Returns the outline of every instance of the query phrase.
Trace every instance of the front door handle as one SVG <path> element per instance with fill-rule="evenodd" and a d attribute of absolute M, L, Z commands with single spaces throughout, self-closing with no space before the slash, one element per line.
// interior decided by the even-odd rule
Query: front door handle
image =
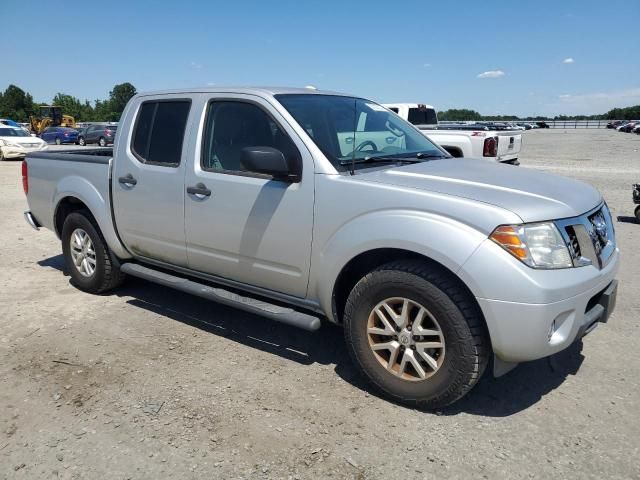
<path fill-rule="evenodd" d="M 133 187 L 137 184 L 137 180 L 130 174 L 127 174 L 127 175 L 118 179 L 119 183 L 125 185 L 129 187 Z"/>
<path fill-rule="evenodd" d="M 187 193 L 193 195 L 194 195 L 198 198 L 203 199 L 210 196 L 211 194 L 211 190 L 209 190 L 203 183 L 199 183 L 194 186 L 187 187 Z"/>

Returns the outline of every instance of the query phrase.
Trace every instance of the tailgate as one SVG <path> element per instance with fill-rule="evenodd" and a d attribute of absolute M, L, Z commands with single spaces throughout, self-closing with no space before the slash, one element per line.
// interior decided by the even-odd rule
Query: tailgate
<path fill-rule="evenodd" d="M 518 131 L 502 131 L 497 133 L 499 138 L 498 145 L 498 160 L 502 159 L 503 157 L 516 158 L 519 154 L 521 148 L 522 138 L 522 134 Z"/>

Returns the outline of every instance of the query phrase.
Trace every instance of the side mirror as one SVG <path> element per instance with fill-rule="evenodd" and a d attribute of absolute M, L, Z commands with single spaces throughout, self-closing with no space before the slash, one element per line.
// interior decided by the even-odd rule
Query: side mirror
<path fill-rule="evenodd" d="M 300 182 L 300 172 L 294 165 L 290 165 L 285 156 L 280 150 L 266 146 L 255 146 L 253 147 L 244 147 L 241 151 L 240 163 L 247 171 L 272 175 L 275 179 L 286 180 L 292 182 Z"/>

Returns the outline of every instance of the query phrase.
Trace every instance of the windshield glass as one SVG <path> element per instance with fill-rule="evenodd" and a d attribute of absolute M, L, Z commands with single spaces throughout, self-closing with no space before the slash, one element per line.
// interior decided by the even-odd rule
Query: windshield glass
<path fill-rule="evenodd" d="M 28 137 L 31 135 L 28 133 L 24 130 L 20 128 L 0 128 L 0 137 Z"/>
<path fill-rule="evenodd" d="M 382 106 L 363 99 L 343 96 L 308 94 L 283 94 L 275 96 L 313 140 L 318 147 L 339 171 L 347 171 L 351 169 L 351 159 L 355 169 L 375 166 L 376 159 L 410 159 L 414 160 L 445 157 L 449 155 L 429 140 L 412 126 Z M 365 159 L 371 161 L 364 164 Z"/>

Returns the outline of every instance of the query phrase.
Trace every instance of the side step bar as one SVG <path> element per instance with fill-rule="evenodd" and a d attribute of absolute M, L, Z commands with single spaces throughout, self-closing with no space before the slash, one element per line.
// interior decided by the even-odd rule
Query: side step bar
<path fill-rule="evenodd" d="M 318 317 L 299 312 L 293 309 L 272 304 L 249 297 L 242 296 L 224 289 L 207 285 L 159 271 L 134 263 L 126 263 L 121 266 L 121 272 L 191 294 L 226 305 L 309 331 L 314 331 L 320 328 L 321 322 Z"/>

